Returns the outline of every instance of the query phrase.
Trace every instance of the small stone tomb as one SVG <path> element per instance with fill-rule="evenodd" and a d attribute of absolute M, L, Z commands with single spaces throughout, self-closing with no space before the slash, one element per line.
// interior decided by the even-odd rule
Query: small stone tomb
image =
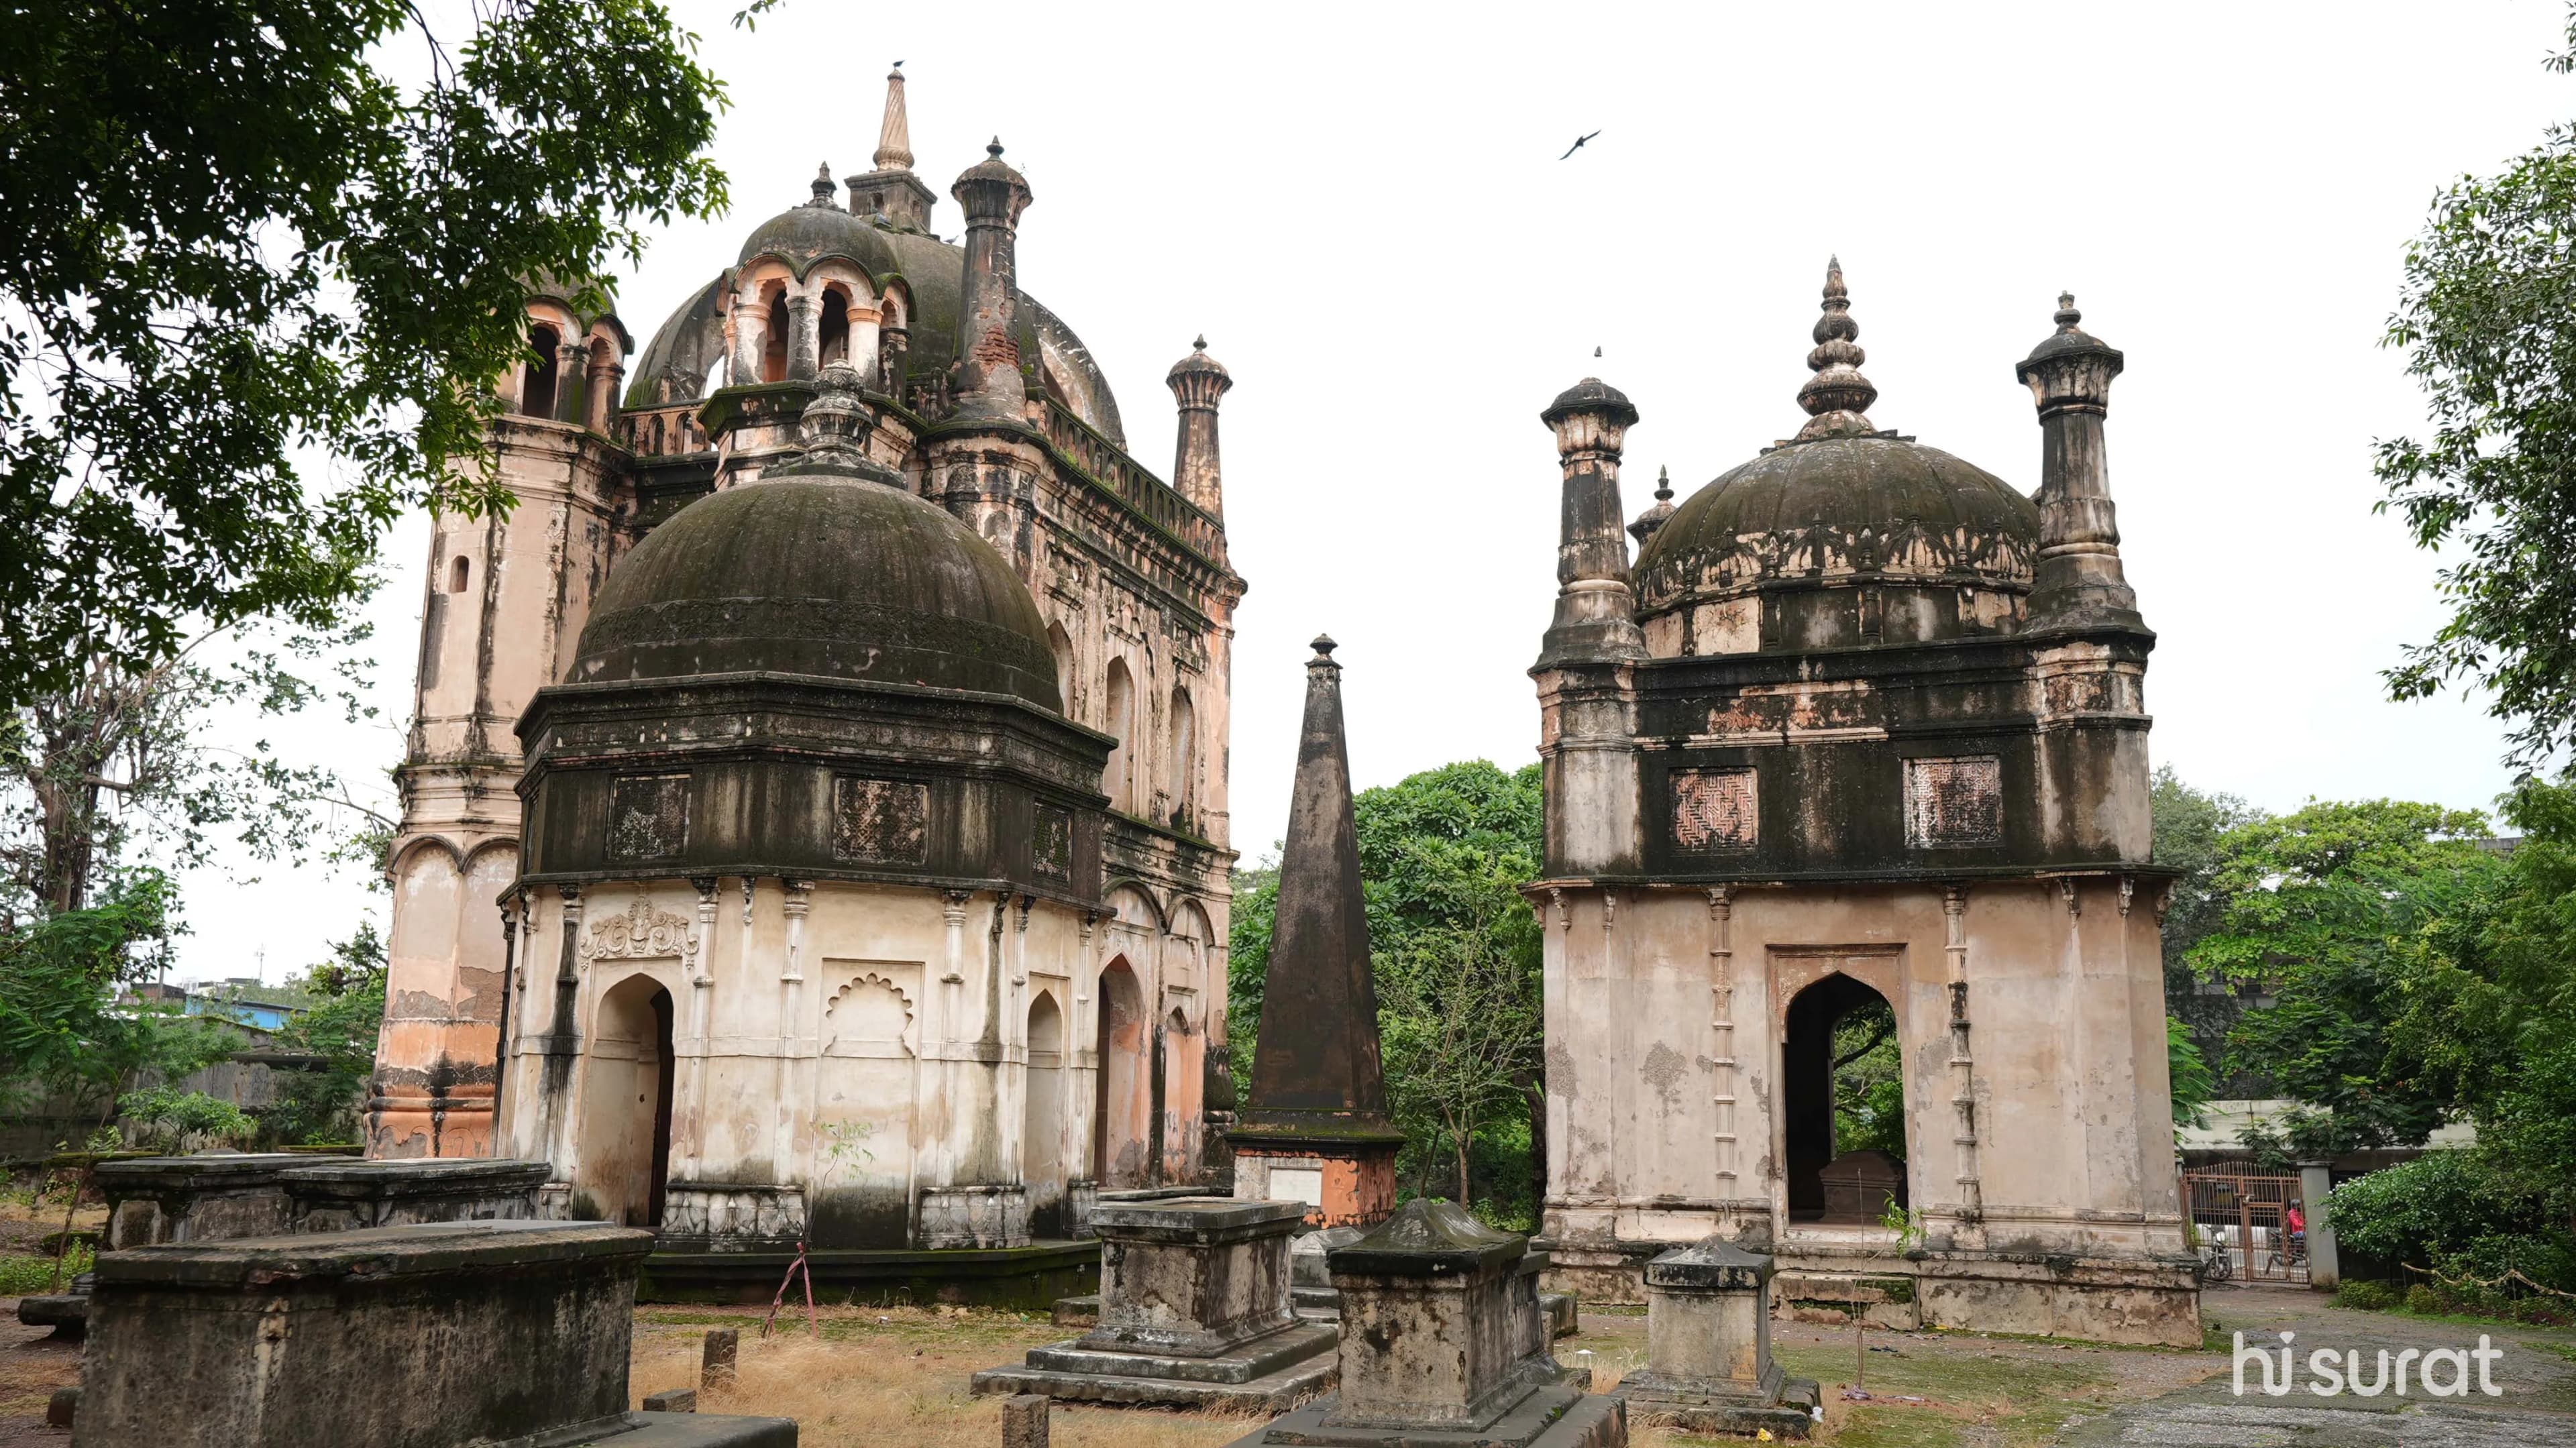
<path fill-rule="evenodd" d="M 1621 1448 L 1627 1441 L 1624 1405 L 1614 1397 L 1587 1395 L 1588 1374 L 1568 1371 L 1554 1361 L 1536 1293 L 1537 1273 L 1523 1271 L 1527 1240 L 1485 1227 L 1455 1204 L 1417 1199 L 1360 1240 L 1328 1253 L 1331 1283 L 1341 1294 L 1340 1390 L 1237 1442 L 1233 1448 L 1304 1444 L 1306 1448 Z"/>
<path fill-rule="evenodd" d="M 1341 1310 L 1339 1292 L 1332 1287 L 1327 1262 L 1329 1252 L 1359 1240 L 1365 1233 L 1354 1227 L 1332 1227 L 1306 1233 L 1295 1239 L 1290 1249 L 1292 1305 L 1303 1320 L 1338 1323 Z M 1571 1293 L 1536 1291 L 1536 1301 L 1552 1338 L 1571 1336 L 1579 1330 L 1578 1304 Z M 1549 1255 L 1534 1238 L 1521 1270 L 1534 1278 L 1548 1266 Z"/>
<path fill-rule="evenodd" d="M 794 1448 L 797 1425 L 785 1419 L 628 1412 L 628 1372 L 635 1286 L 652 1235 L 602 1224 L 511 1221 L 441 1223 L 142 1247 L 99 1258 L 73 1448 L 303 1448 L 307 1445 L 365 1444 L 372 1448 L 452 1448 L 471 1443 L 577 1446 L 608 1441 L 621 1448 Z"/>
<path fill-rule="evenodd" d="M 975 1373 L 971 1386 L 977 1394 L 1030 1394 L 1097 1403 L 1281 1411 L 1332 1386 L 1336 1330 L 1297 1319 L 1289 1304 L 1288 1240 L 1305 1213 L 1296 1202 L 1249 1202 L 1203 1197 L 1114 1204 L 1102 1202 L 1090 1220 L 1102 1243 L 1102 1304 L 1097 1325 L 1079 1339 L 1030 1350 L 1023 1365 Z"/>
<path fill-rule="evenodd" d="M 1807 1437 L 1820 1392 L 1814 1380 L 1786 1380 L 1771 1356 L 1769 1298 L 1772 1261 L 1714 1236 L 1696 1246 L 1664 1252 L 1647 1264 L 1644 1277 L 1649 1309 L 1647 1367 L 1625 1374 L 1611 1395 L 1624 1399 L 1633 1415 L 1668 1418 L 1691 1432 L 1752 1434 L 1765 1429 L 1777 1438 Z"/>

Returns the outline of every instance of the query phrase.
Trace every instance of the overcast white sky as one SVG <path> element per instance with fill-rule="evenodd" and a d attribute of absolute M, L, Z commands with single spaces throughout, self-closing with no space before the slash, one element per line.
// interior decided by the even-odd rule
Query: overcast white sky
<path fill-rule="evenodd" d="M 1283 831 L 1308 638 L 1326 629 L 1343 643 L 1353 768 L 1362 788 L 1458 758 L 1531 759 L 1538 720 L 1526 671 L 1552 607 L 1558 471 L 1538 412 L 1559 389 L 1594 371 L 1635 399 L 1624 501 L 1641 511 L 1662 464 L 1683 496 L 1791 431 L 1826 255 L 1840 253 L 1879 398 L 1871 416 L 2033 490 L 2040 434 L 2011 366 L 2046 334 L 2059 289 L 2075 291 L 2088 329 L 2127 353 L 2108 428 L 2127 570 L 2159 640 L 2148 679 L 2153 755 L 2195 783 L 2285 810 L 2310 797 L 2397 796 L 2484 807 L 2507 782 L 2498 730 L 2473 699 L 2386 703 L 2378 673 L 2438 623 L 2433 566 L 2373 504 L 2372 441 L 2419 425 L 2419 396 L 2378 339 L 2432 193 L 2462 171 L 2491 171 L 2576 110 L 2576 82 L 2544 73 L 2564 12 L 2546 0 L 2370 5 L 1091 6 L 994 4 L 885 7 L 793 0 L 745 36 L 724 3 L 680 7 L 735 96 L 715 146 L 736 195 L 730 218 L 672 227 L 621 285 L 621 311 L 640 343 L 770 215 L 804 199 L 818 160 L 842 175 L 868 168 L 888 61 L 907 62 L 913 141 L 943 235 L 960 224 L 947 184 L 997 132 L 1036 193 L 1020 234 L 1020 279 L 1089 342 L 1119 395 L 1133 452 L 1167 472 L 1174 416 L 1162 375 L 1200 330 L 1238 383 L 1223 408 L 1228 528 L 1249 592 L 1237 620 L 1232 774 L 1236 847 L 1256 859 Z M 383 901 L 356 881 L 270 869 L 256 885 L 216 871 L 191 879 L 184 975 L 289 974 Z M 393 537 L 378 653 L 387 713 L 407 711 L 426 532 L 415 518 Z M 399 757 L 400 730 L 304 726 L 270 735 L 362 771 Z"/>

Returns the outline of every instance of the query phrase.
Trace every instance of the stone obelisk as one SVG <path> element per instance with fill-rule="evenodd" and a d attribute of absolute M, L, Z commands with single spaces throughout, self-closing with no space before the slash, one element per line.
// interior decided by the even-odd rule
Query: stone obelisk
<path fill-rule="evenodd" d="M 1369 1227 L 1389 1216 L 1395 1205 L 1394 1159 L 1405 1138 L 1388 1117 L 1340 691 L 1341 666 L 1332 660 L 1333 640 L 1320 636 L 1314 643 L 1288 830 L 1283 849 L 1273 939 L 1249 1097 L 1229 1138 L 1236 1154 L 1237 1198 L 1303 1200 L 1311 1227 Z"/>

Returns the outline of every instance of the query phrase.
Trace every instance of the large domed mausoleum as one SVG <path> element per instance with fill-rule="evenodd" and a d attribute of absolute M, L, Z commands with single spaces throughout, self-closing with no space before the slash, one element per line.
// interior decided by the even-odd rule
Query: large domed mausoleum
<path fill-rule="evenodd" d="M 368 1119 L 371 1155 L 541 1158 L 548 1211 L 655 1227 L 671 1286 L 733 1292 L 771 1249 L 1036 1249 L 1012 1271 L 1075 1273 L 1088 1249 L 1070 1245 L 1096 1193 L 1221 1183 L 1231 1104 L 1224 1007 L 1231 862 L 1226 770 L 1233 611 L 1245 588 L 1227 560 L 1216 410 L 1231 379 L 1199 343 L 1171 372 L 1176 444 L 1168 480 L 1132 456 L 1112 385 L 1072 329 L 1018 287 L 1019 224 L 1034 195 L 995 141 L 949 187 L 960 214 L 946 238 L 913 158 L 900 71 L 889 77 L 873 169 L 810 194 L 749 231 L 733 264 L 682 300 L 638 353 L 615 316 L 579 313 L 572 288 L 539 288 L 527 302 L 533 363 L 505 381 L 494 446 L 518 507 L 505 518 L 436 520 L 394 874 L 389 1003 Z"/>

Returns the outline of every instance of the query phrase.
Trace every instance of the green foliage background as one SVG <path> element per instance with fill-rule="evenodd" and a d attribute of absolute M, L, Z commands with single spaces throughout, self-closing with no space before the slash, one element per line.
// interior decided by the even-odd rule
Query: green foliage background
<path fill-rule="evenodd" d="M 1434 769 L 1355 796 L 1355 814 L 1391 1110 L 1409 1138 L 1398 1169 L 1405 1194 L 1459 1197 L 1489 1221 L 1527 1231 L 1534 1227 L 1542 1193 L 1544 1104 L 1539 930 L 1518 888 L 1537 878 L 1542 860 L 1541 786 L 1536 763 L 1510 774 L 1483 760 Z M 1232 919 L 1228 1018 L 1239 1093 L 1249 1089 L 1276 905 L 1275 866 L 1240 872 Z M 1468 1184 L 1463 1195 L 1457 1185 L 1462 1155 Z"/>

